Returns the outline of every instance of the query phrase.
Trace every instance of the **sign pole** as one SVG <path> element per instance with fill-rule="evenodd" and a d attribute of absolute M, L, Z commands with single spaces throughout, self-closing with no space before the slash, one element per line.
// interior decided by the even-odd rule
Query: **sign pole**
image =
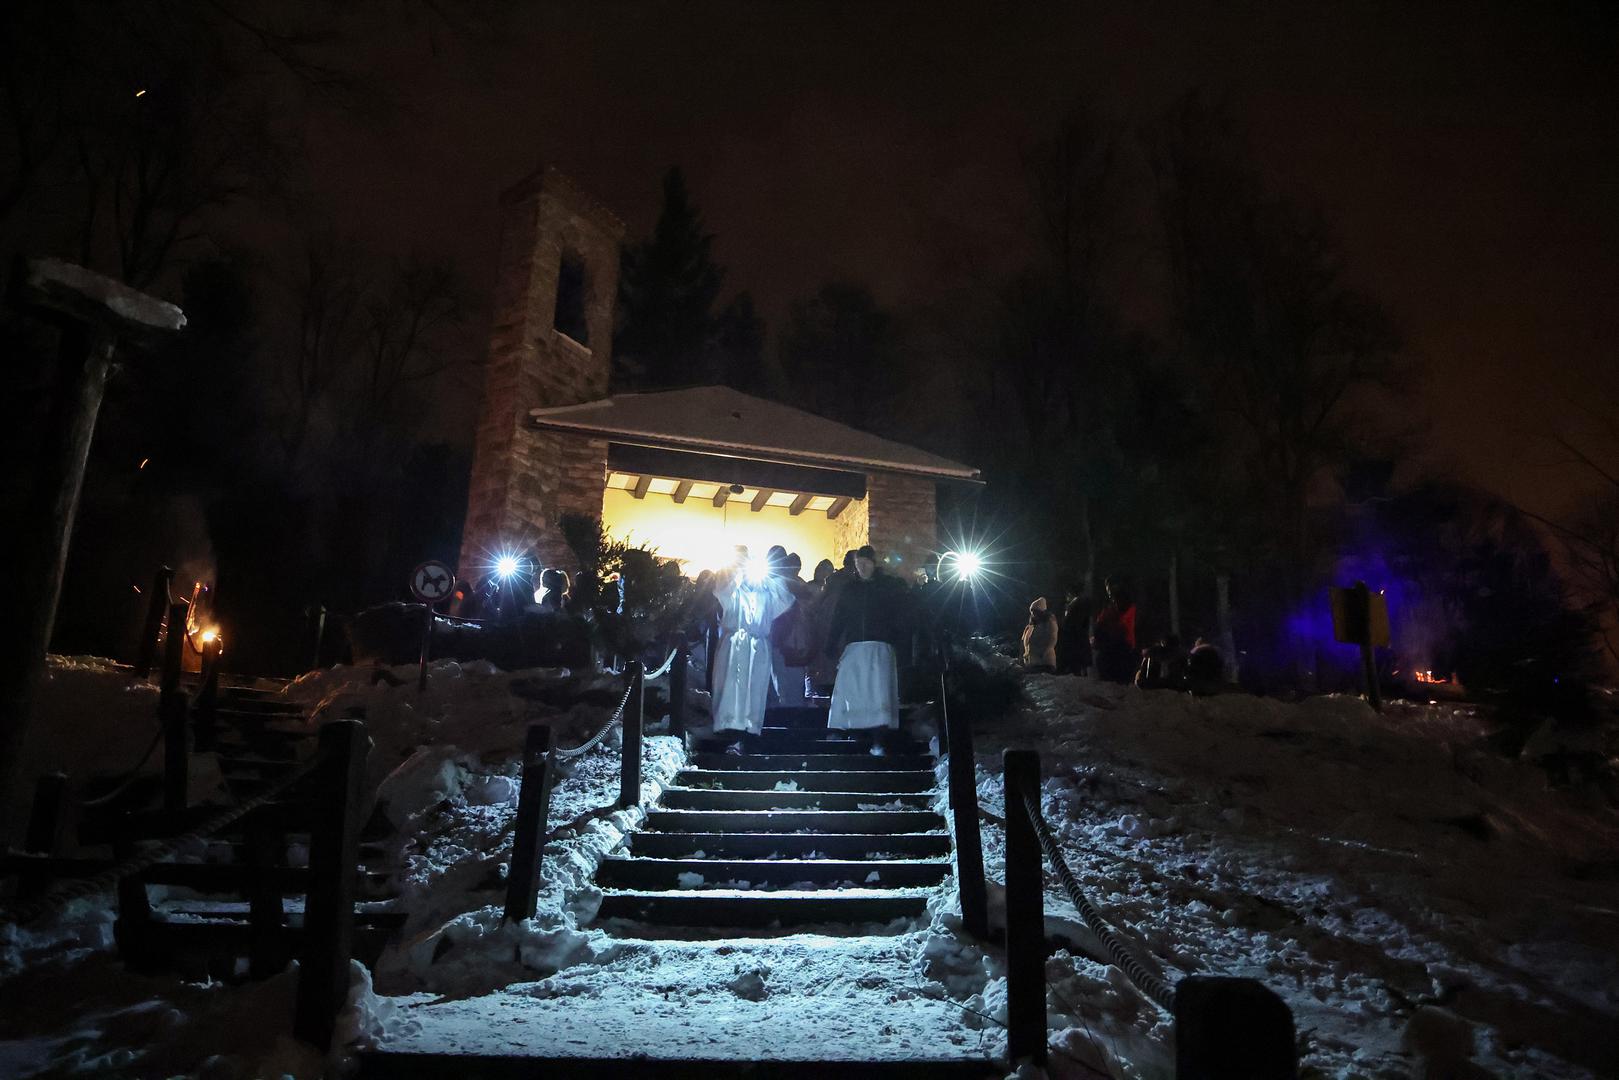
<path fill-rule="evenodd" d="M 420 659 L 418 689 L 419 693 L 425 692 L 427 685 L 427 665 L 431 655 L 432 639 L 434 623 L 434 611 L 431 603 L 424 603 L 424 625 Z"/>
<path fill-rule="evenodd" d="M 436 560 L 429 560 L 416 567 L 411 576 L 410 587 L 413 594 L 424 606 L 424 618 L 418 680 L 418 693 L 425 693 L 427 686 L 427 666 L 431 657 L 436 605 L 445 600 L 452 594 L 456 579 L 455 572 L 445 564 Z"/>

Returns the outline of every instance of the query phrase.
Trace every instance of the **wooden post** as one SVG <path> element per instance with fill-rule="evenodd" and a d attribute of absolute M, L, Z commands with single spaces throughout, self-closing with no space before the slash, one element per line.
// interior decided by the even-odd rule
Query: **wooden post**
<path fill-rule="evenodd" d="M 1047 1056 L 1043 859 L 1038 837 L 1025 805 L 1025 794 L 1039 802 L 1040 764 L 1037 751 L 1006 750 L 1003 759 L 1006 812 L 1006 893 L 1008 996 L 1008 1051 L 1013 1065 L 1028 1058 L 1041 1065 Z"/>
<path fill-rule="evenodd" d="M 356 898 L 361 799 L 369 741 L 363 722 L 340 719 L 323 725 L 319 737 L 319 752 L 324 758 L 314 787 L 317 806 L 309 859 L 309 887 L 305 909 L 303 950 L 299 968 L 294 1035 L 324 1052 L 329 1049 L 336 1017 L 346 1000 L 350 977 L 354 905 Z"/>
<path fill-rule="evenodd" d="M 527 729 L 513 847 L 508 871 L 505 922 L 516 922 L 532 918 L 536 909 L 538 887 L 543 878 L 543 850 L 547 828 L 553 772 L 551 767 L 555 744 L 555 730 L 548 725 L 534 724 Z"/>
<path fill-rule="evenodd" d="M 187 799 L 187 776 L 189 751 L 186 727 L 186 695 L 180 687 L 181 670 L 187 633 L 187 607 L 183 604 L 170 604 L 168 616 L 168 625 L 160 687 L 159 710 L 164 740 L 164 807 L 170 811 L 184 810 Z"/>
<path fill-rule="evenodd" d="M 38 460 L 33 490 L 15 517 L 20 534 L 12 556 L 18 574 L 8 617 L 0 622 L 0 791 L 16 791 L 22 779 L 23 753 L 35 698 L 43 676 L 90 447 L 118 339 L 159 336 L 181 329 L 186 321 L 179 309 L 58 259 L 26 260 L 11 277 L 18 302 L 62 324 L 55 393 Z M 6 822 L 0 821 L 0 836 L 10 831 Z"/>
<path fill-rule="evenodd" d="M 948 789 L 955 841 L 957 883 L 964 928 L 968 934 L 980 940 L 988 939 L 987 891 L 983 866 L 982 841 L 979 823 L 975 758 L 969 717 L 965 708 L 950 712 L 947 697 L 947 675 L 940 673 L 940 713 L 944 721 L 948 755 Z"/>
<path fill-rule="evenodd" d="M 629 680 L 629 695 L 623 718 L 620 808 L 626 809 L 639 804 L 642 766 L 642 745 L 644 714 L 644 668 L 638 660 L 630 660 L 626 666 Z"/>
<path fill-rule="evenodd" d="M 1297 1080 L 1297 1055 L 1292 1014 L 1286 1004 L 1274 993 L 1255 980 L 1194 975 L 1182 978 L 1175 986 L 1174 1009 L 1177 1080 L 1226 1080 L 1239 1077 L 1248 1080 Z"/>
<path fill-rule="evenodd" d="M 202 683 L 193 710 L 194 744 L 198 752 L 212 752 L 215 748 L 217 739 L 219 667 L 221 644 L 217 637 L 204 644 L 202 659 Z"/>
<path fill-rule="evenodd" d="M 61 771 L 41 775 L 37 781 L 27 825 L 24 847 L 27 852 L 48 855 L 55 855 L 61 823 L 61 815 L 67 788 L 67 775 Z M 47 875 L 31 873 L 19 880 L 18 895 L 19 899 L 38 896 L 50 883 Z"/>
<path fill-rule="evenodd" d="M 669 678 L 669 734 L 677 738 L 683 737 L 685 732 L 684 716 L 689 662 L 689 648 L 683 641 L 678 647 Z"/>
<path fill-rule="evenodd" d="M 136 677 L 143 680 L 149 678 L 156 659 L 158 641 L 167 607 L 171 603 L 170 590 L 174 571 L 169 566 L 162 566 L 154 575 L 148 600 L 147 614 L 139 644 L 139 651 L 134 669 Z"/>
<path fill-rule="evenodd" d="M 117 888 L 118 915 L 114 925 L 115 940 L 121 957 L 133 971 L 148 971 L 154 966 L 150 939 L 147 931 L 152 919 L 150 902 L 145 885 L 138 875 L 120 878 Z M 114 825 L 113 854 L 116 861 L 121 862 L 137 853 L 127 814 Z"/>
<path fill-rule="evenodd" d="M 719 630 L 717 624 L 710 618 L 705 629 L 705 638 L 706 672 L 705 687 L 711 695 L 714 690 L 715 656 L 719 642 Z"/>
<path fill-rule="evenodd" d="M 251 939 L 249 949 L 249 975 L 254 979 L 269 978 L 286 966 L 284 940 L 284 914 L 282 894 L 274 873 L 283 860 L 285 851 L 285 836 L 261 815 L 255 815 L 246 822 L 245 846 L 247 893 Z"/>

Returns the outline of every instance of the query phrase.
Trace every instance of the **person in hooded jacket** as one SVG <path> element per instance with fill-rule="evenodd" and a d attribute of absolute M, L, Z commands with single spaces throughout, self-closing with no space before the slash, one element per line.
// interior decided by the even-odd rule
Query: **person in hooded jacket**
<path fill-rule="evenodd" d="M 1136 608 L 1123 581 L 1110 578 L 1106 583 L 1108 602 L 1096 616 L 1091 641 L 1097 675 L 1104 680 L 1121 683 L 1130 683 L 1137 667 L 1138 647 L 1136 641 Z"/>
<path fill-rule="evenodd" d="M 1042 596 L 1032 602 L 1029 609 L 1029 621 L 1022 634 L 1023 654 L 1022 660 L 1025 671 L 1031 673 L 1054 673 L 1056 669 L 1057 647 L 1059 640 L 1059 628 L 1055 614 L 1049 610 L 1046 598 Z"/>

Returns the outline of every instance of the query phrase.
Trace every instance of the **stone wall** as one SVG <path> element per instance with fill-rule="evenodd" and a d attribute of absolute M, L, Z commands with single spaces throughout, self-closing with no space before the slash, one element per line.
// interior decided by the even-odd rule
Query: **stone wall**
<path fill-rule="evenodd" d="M 531 409 L 595 401 L 607 395 L 622 223 L 556 170 L 544 167 L 502 196 L 502 231 L 492 327 L 460 560 L 462 577 L 481 578 L 493 553 L 534 547 L 545 565 L 573 565 L 555 524 L 562 513 L 579 511 L 599 516 L 606 463 L 606 442 L 534 430 L 528 420 Z M 577 342 L 553 329 L 559 272 L 564 252 L 585 266 L 586 343 Z"/>
<path fill-rule="evenodd" d="M 884 473 L 873 473 L 868 476 L 867 491 L 868 542 L 875 548 L 879 557 L 891 571 L 907 576 L 916 568 L 927 564 L 937 548 L 937 520 L 936 483 L 933 479 Z"/>
<path fill-rule="evenodd" d="M 833 519 L 836 554 L 832 556 L 835 567 L 841 566 L 843 555 L 846 551 L 857 549 L 868 542 L 868 502 L 865 497 L 850 502 L 837 518 Z"/>

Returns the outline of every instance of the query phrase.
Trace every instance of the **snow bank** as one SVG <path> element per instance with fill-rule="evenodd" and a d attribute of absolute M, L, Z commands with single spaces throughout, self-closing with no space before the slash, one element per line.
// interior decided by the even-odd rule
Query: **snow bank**
<path fill-rule="evenodd" d="M 1409 1075 L 1415 1057 L 1439 1070 L 1422 1074 L 1572 1077 L 1612 1074 L 1614 1014 L 1619 1013 L 1619 925 L 1612 904 L 1619 824 L 1603 803 L 1547 788 L 1544 773 L 1484 750 L 1482 722 L 1466 707 L 1397 703 L 1381 716 L 1354 698 L 1324 697 L 1291 704 L 1239 695 L 1199 699 L 1164 691 L 1142 692 L 1085 679 L 1042 676 L 1027 680 L 1033 707 L 1006 724 L 979 733 L 980 799 L 996 814 L 1004 810 L 998 747 L 1026 746 L 1042 752 L 1044 812 L 1091 900 L 1142 943 L 1172 976 L 1195 972 L 1256 977 L 1289 1001 L 1314 1076 Z M 1110 968 L 1072 952 L 1054 957 L 1048 969 L 1055 1046 L 1115 1075 L 1171 1075 L 1167 1023 Z M 1004 836 L 986 825 L 986 858 L 992 878 L 1004 873 Z M 1066 900 L 1053 888 L 1047 911 L 1072 915 Z"/>
<path fill-rule="evenodd" d="M 546 848 L 543 885 L 535 918 L 508 927 L 501 920 L 523 749 L 528 726 L 538 720 L 557 728 L 559 745 L 579 745 L 609 718 L 622 695 L 622 679 L 550 669 L 502 673 L 485 664 L 443 661 L 430 665 L 428 691 L 417 693 L 414 667 L 395 670 L 398 686 L 375 680 L 373 669 L 339 668 L 308 674 L 283 692 L 314 712 L 313 724 L 363 706 L 373 744 L 367 763 L 379 810 L 397 830 L 385 843 L 400 899 L 390 903 L 409 914 L 403 938 L 378 962 L 377 979 L 356 963 L 348 1003 L 337 1024 L 339 1053 L 409 1037 L 417 1022 L 386 990 L 468 994 L 603 959 L 614 951 L 599 931 L 583 931 L 601 899 L 592 879 L 602 853 L 617 845 L 643 811 L 591 812 L 616 804 L 619 781 L 618 737 L 562 764 L 553 786 L 550 826 L 559 833 Z M 317 1077 L 334 1065 L 290 1038 L 295 971 L 239 987 L 172 976 L 145 979 L 124 971 L 113 952 L 111 898 L 96 896 L 30 927 L 0 926 L 0 1075 L 101 1075 L 111 1072 L 229 1078 L 267 1076 Z M 76 776 L 102 760 L 127 765 L 120 727 L 144 737 L 155 728 L 156 696 L 148 687 L 130 687 L 128 673 L 104 662 L 55 659 L 44 699 L 46 716 L 96 719 L 70 729 L 58 719 L 41 745 Z M 645 743 L 644 800 L 652 800 L 685 760 L 678 740 L 652 736 Z M 149 893 L 160 908 L 166 891 L 154 886 Z"/>

